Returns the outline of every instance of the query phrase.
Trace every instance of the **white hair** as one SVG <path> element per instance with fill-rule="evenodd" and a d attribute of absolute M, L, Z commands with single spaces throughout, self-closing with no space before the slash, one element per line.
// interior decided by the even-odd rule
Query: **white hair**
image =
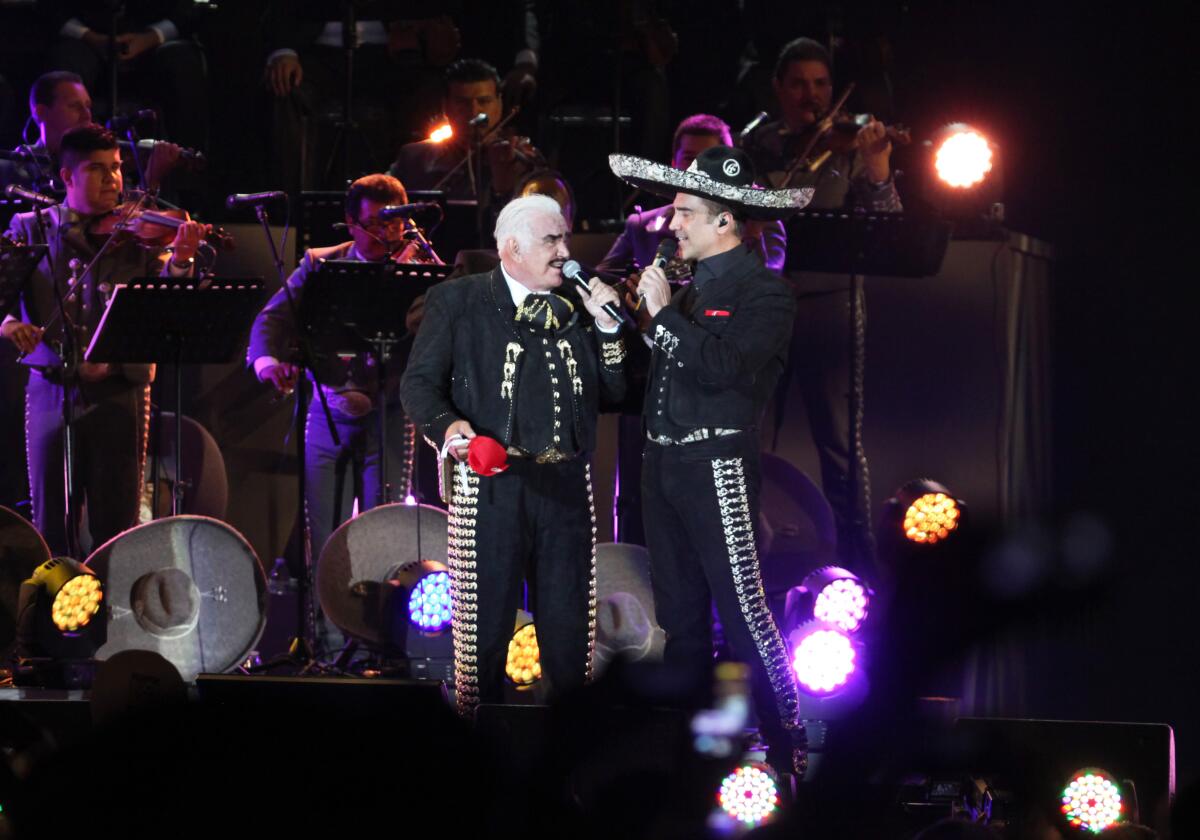
<path fill-rule="evenodd" d="M 514 199 L 504 206 L 497 219 L 494 233 L 497 249 L 503 252 L 509 239 L 515 239 L 520 249 L 528 251 L 533 245 L 531 227 L 531 218 L 540 215 L 550 215 L 562 218 L 561 206 L 550 196 L 535 194 Z"/>

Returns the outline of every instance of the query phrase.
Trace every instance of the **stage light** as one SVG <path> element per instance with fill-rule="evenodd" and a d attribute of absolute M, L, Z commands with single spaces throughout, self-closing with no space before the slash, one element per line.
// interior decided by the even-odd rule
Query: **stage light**
<path fill-rule="evenodd" d="M 51 559 L 38 567 L 28 582 L 44 591 L 50 604 L 50 617 L 55 628 L 64 635 L 77 635 L 88 625 L 99 612 L 103 599 L 103 588 L 100 581 L 91 570 L 70 558 L 61 557 Z"/>
<path fill-rule="evenodd" d="M 453 130 L 451 125 L 447 122 L 436 126 L 430 133 L 428 137 L 429 141 L 435 143 L 441 143 L 453 138 Z"/>
<path fill-rule="evenodd" d="M 718 794 L 718 803 L 724 812 L 747 827 L 759 826 L 772 818 L 779 806 L 779 793 L 774 774 L 768 766 L 759 762 L 749 762 L 739 767 L 722 781 Z"/>
<path fill-rule="evenodd" d="M 938 177 L 944 184 L 956 189 L 970 189 L 982 183 L 993 168 L 994 151 L 992 146 L 984 135 L 966 124 L 954 123 L 943 129 L 934 154 L 934 167 Z"/>
<path fill-rule="evenodd" d="M 810 621 L 793 631 L 790 637 L 792 652 L 792 666 L 801 688 L 811 695 L 824 696 L 834 694 L 847 686 L 856 670 L 857 652 L 854 645 L 846 634 L 833 626 L 817 621 Z"/>
<path fill-rule="evenodd" d="M 903 525 L 906 537 L 913 542 L 933 544 L 948 537 L 957 528 L 960 514 L 955 500 L 940 492 L 922 495 L 906 509 Z"/>
<path fill-rule="evenodd" d="M 889 507 L 903 514 L 900 518 L 900 531 L 906 540 L 916 544 L 933 545 L 946 540 L 961 527 L 966 507 L 961 500 L 954 498 L 946 487 L 930 479 L 919 479 L 903 485 L 889 502 Z"/>
<path fill-rule="evenodd" d="M 518 688 L 529 688 L 541 679 L 541 667 L 535 625 L 531 622 L 517 628 L 509 642 L 505 669 L 508 677 Z"/>
<path fill-rule="evenodd" d="M 1111 779 L 1110 774 L 1095 768 L 1086 768 L 1073 774 L 1072 779 L 1063 791 L 1061 797 L 1061 810 L 1070 826 L 1079 830 L 1098 833 L 1112 827 L 1121 821 L 1124 806 L 1120 788 Z"/>
<path fill-rule="evenodd" d="M 410 621 L 424 633 L 439 634 L 451 626 L 450 576 L 447 570 L 436 570 L 428 573 L 421 577 L 412 588 L 409 596 L 408 605 Z"/>
<path fill-rule="evenodd" d="M 848 633 L 854 633 L 862 626 L 867 617 L 871 598 L 873 594 L 868 585 L 851 571 L 835 566 L 827 566 L 813 571 L 804 580 L 798 593 L 812 598 L 812 617 L 832 625 Z"/>
<path fill-rule="evenodd" d="M 103 597 L 102 586 L 98 578 L 91 574 L 81 574 L 66 582 L 56 595 L 52 604 L 52 619 L 57 628 L 64 633 L 75 633 L 88 624 L 99 611 Z"/>

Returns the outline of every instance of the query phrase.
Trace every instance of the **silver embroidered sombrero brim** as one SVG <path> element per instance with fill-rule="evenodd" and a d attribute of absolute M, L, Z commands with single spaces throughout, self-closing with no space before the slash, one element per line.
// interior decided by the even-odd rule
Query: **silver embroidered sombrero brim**
<path fill-rule="evenodd" d="M 695 169 L 682 170 L 643 158 L 622 154 L 609 154 L 609 167 L 615 175 L 636 188 L 671 199 L 679 191 L 718 202 L 745 213 L 750 219 L 765 220 L 783 219 L 804 208 L 812 200 L 814 188 L 772 189 L 746 188 L 722 183 Z"/>

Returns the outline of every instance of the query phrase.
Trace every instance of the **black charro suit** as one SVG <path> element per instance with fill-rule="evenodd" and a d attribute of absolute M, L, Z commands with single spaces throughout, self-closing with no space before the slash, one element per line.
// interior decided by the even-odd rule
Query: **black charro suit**
<path fill-rule="evenodd" d="M 457 703 L 463 714 L 471 714 L 479 702 L 500 700 L 507 642 L 512 633 L 521 582 L 527 568 L 543 668 L 552 688 L 561 692 L 591 679 L 596 617 L 595 520 L 588 459 L 595 443 L 597 411 L 625 396 L 624 347 L 619 335 L 602 335 L 578 312 L 554 330 L 532 328 L 514 321 L 518 311 L 500 266 L 490 273 L 465 276 L 434 287 L 427 295 L 423 320 L 400 389 L 405 409 L 431 444 L 441 447 L 447 428 L 458 419 L 467 420 L 478 435 L 494 438 L 511 452 L 506 472 L 481 478 L 462 463 L 456 467 L 450 501 L 449 561 L 451 566 Z"/>
<path fill-rule="evenodd" d="M 764 267 L 759 257 L 740 246 L 698 263 L 693 284 L 679 292 L 652 320 L 649 332 L 654 341 L 645 407 L 647 439 L 642 476 L 643 508 L 657 617 L 667 634 L 665 656 L 668 662 L 691 667 L 699 680 L 708 675 L 712 659 L 711 602 L 715 600 L 722 627 L 736 657 L 750 665 L 757 710 L 768 742 L 785 748 L 771 753 L 773 762 L 783 753 L 780 767 L 792 764 L 789 746 L 803 744 L 796 686 L 782 638 L 767 607 L 756 549 L 760 483 L 759 422 L 786 361 L 794 314 L 794 298 L 780 279 Z"/>

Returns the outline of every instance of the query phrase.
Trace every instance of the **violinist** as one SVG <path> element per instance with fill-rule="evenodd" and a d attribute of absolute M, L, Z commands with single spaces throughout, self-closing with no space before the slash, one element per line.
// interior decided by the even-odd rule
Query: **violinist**
<path fill-rule="evenodd" d="M 318 558 L 326 540 L 339 525 L 350 518 L 355 496 L 361 512 L 377 504 L 381 459 L 377 402 L 388 398 L 388 479 L 404 497 L 412 473 L 413 433 L 395 392 L 404 364 L 392 363 L 385 393 L 381 393 L 371 358 L 363 353 L 349 359 L 322 359 L 313 375 L 318 387 L 323 388 L 339 440 L 333 443 L 320 400 L 310 400 L 305 442 L 306 511 L 313 558 Z M 407 203 L 407 193 L 401 182 L 387 174 L 371 174 L 354 181 L 346 191 L 345 222 L 352 239 L 339 245 L 308 250 L 287 282 L 298 306 L 308 277 L 323 260 L 386 261 L 421 262 L 424 249 L 420 241 L 404 239 L 404 219 L 381 220 L 380 213 L 387 206 Z M 273 295 L 252 326 L 246 360 L 260 380 L 286 396 L 296 388 L 299 372 L 295 348 L 296 328 L 285 291 L 281 288 Z M 342 636 L 334 624 L 318 616 L 318 654 L 334 653 L 341 646 Z M 416 331 L 416 305 L 407 320 L 410 334 Z"/>
<path fill-rule="evenodd" d="M 776 63 L 773 86 L 782 119 L 761 125 L 746 138 L 743 145 L 768 187 L 816 187 L 809 209 L 838 209 L 855 206 L 876 212 L 899 212 L 903 209 L 895 187 L 890 161 L 892 146 L 885 126 L 876 120 L 868 119 L 851 133 L 847 143 L 830 143 L 822 136 L 812 149 L 817 155 L 827 145 L 832 155 L 812 173 L 798 161 L 833 104 L 833 83 L 830 55 L 822 45 L 810 38 L 798 38 L 783 46 Z"/>
<path fill-rule="evenodd" d="M 822 489 L 835 516 L 840 560 L 850 568 L 871 560 L 873 552 L 869 524 L 869 474 L 861 440 L 850 429 L 851 314 L 866 311 L 862 293 L 852 299 L 845 276 L 795 272 L 786 277 L 796 296 L 796 320 L 787 365 L 780 382 L 775 413 L 778 429 L 795 422 L 792 387 L 803 404 L 820 466 Z M 830 54 L 816 41 L 800 37 L 784 46 L 776 63 L 774 85 L 782 119 L 763 125 L 746 138 L 745 149 L 773 186 L 816 188 L 808 209 L 839 209 L 858 207 L 875 213 L 903 211 L 890 165 L 891 145 L 885 127 L 873 118 L 849 136 L 850 142 L 838 149 L 822 148 L 827 136 L 810 143 L 834 101 Z M 833 152 L 815 172 L 806 170 L 797 159 L 811 143 L 813 153 Z M 861 330 L 864 321 L 855 315 L 856 329 Z"/>
<path fill-rule="evenodd" d="M 412 189 L 441 189 L 452 199 L 476 199 L 494 214 L 509 200 L 517 183 L 538 165 L 540 156 L 526 138 L 510 136 L 502 125 L 503 109 L 499 75 L 494 67 L 478 59 L 462 59 L 450 65 L 445 74 L 443 111 L 453 136 L 441 141 L 427 140 L 403 146 L 389 171 Z M 481 161 L 474 157 L 476 150 L 481 150 Z"/>
<path fill-rule="evenodd" d="M 79 360 L 104 312 L 107 293 L 116 284 L 139 276 L 189 276 L 205 227 L 191 220 L 180 223 L 168 248 L 144 246 L 132 240 L 111 242 L 93 226 L 96 220 L 109 217 L 118 204 L 123 185 L 120 154 L 115 137 L 100 126 L 90 124 L 67 131 L 61 138 L 59 176 L 66 187 L 66 204 L 14 216 L 7 235 L 26 244 L 45 243 L 50 247 L 22 293 L 22 319 L 6 318 L 1 333 L 26 355 L 31 368 L 26 393 L 28 465 L 35 523 L 56 555 L 79 549 L 72 542 L 82 509 L 78 503 L 86 502 L 93 547 L 134 524 L 139 502 L 152 365 L 92 363 Z M 75 444 L 73 522 L 66 524 L 63 454 L 64 400 L 72 417 Z"/>

